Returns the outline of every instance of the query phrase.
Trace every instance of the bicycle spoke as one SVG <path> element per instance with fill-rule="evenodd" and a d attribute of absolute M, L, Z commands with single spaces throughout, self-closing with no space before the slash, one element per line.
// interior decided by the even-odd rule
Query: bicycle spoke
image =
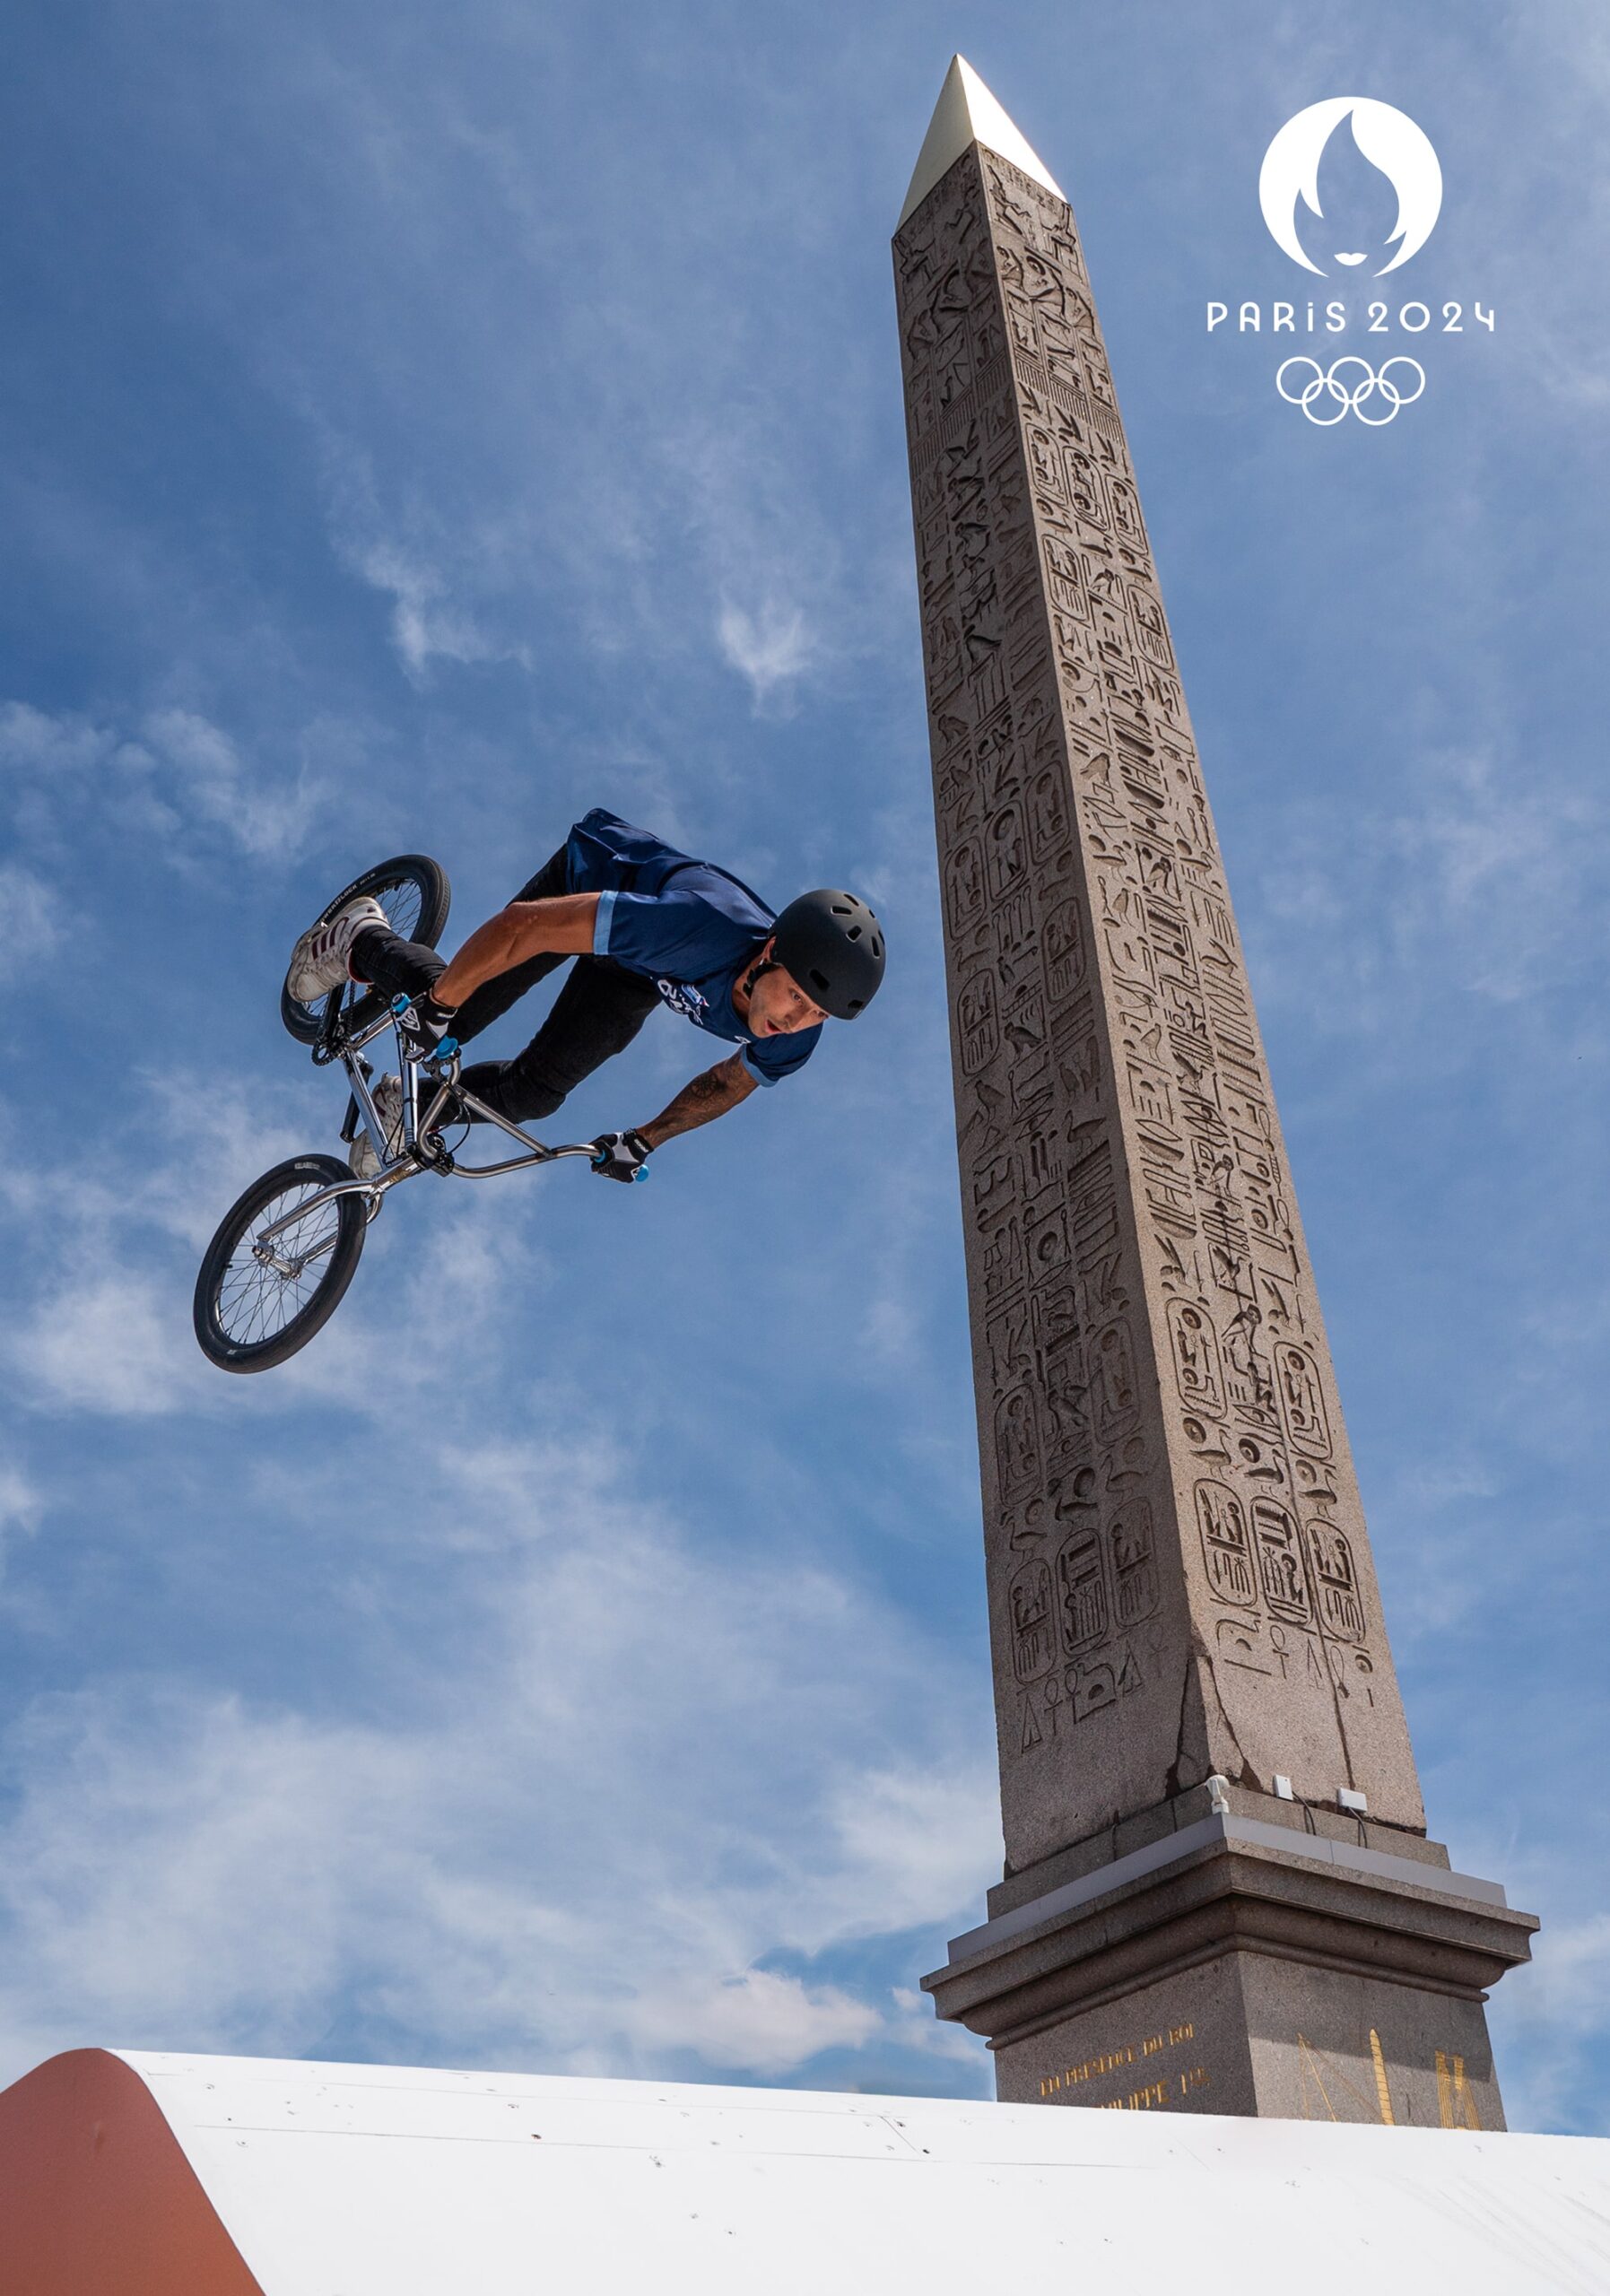
<path fill-rule="evenodd" d="M 218 1285 L 215 1313 L 220 1329 L 231 1344 L 248 1348 L 282 1335 L 311 1303 L 326 1272 L 320 1264 L 334 1249 L 341 1229 L 339 1203 L 326 1203 L 290 1224 L 270 1245 L 276 1257 L 297 1265 L 297 1274 L 289 1276 L 255 1258 L 252 1243 L 262 1230 L 296 1213 L 297 1206 L 319 1192 L 319 1186 L 304 1184 L 287 1190 L 263 1205 L 236 1245 Z"/>
<path fill-rule="evenodd" d="M 410 877 L 396 887 L 384 889 L 378 897 L 394 931 L 403 939 L 412 939 L 422 913 L 422 899 L 420 888 Z"/>

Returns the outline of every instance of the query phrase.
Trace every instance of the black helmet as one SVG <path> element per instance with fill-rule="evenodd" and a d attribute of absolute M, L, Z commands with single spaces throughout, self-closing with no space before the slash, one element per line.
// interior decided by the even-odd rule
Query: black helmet
<path fill-rule="evenodd" d="M 872 909 L 850 892 L 823 889 L 805 893 L 790 902 L 776 918 L 773 960 L 788 970 L 803 991 L 832 1017 L 848 1021 L 860 1013 L 876 992 L 883 976 L 885 958 L 882 930 Z"/>

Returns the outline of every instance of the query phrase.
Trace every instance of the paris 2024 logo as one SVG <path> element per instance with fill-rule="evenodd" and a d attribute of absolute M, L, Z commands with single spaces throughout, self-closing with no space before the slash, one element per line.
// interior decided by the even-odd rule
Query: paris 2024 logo
<path fill-rule="evenodd" d="M 1443 178 L 1436 150 L 1420 124 L 1396 106 L 1368 97 L 1334 97 L 1306 106 L 1280 126 L 1264 154 L 1258 187 L 1262 216 L 1275 244 L 1292 262 L 1319 277 L 1353 273 L 1375 280 L 1405 265 L 1427 244 L 1442 209 Z M 1428 376 L 1419 358 L 1397 352 L 1378 365 L 1373 358 L 1350 352 L 1324 361 L 1304 353 L 1289 356 L 1276 368 L 1275 391 L 1318 428 L 1332 429 L 1352 414 L 1364 428 L 1381 428 L 1423 395 Z M 1437 314 L 1430 302 L 1414 298 L 1394 306 L 1384 299 L 1334 296 L 1326 301 L 1243 300 L 1233 312 L 1235 334 L 1293 334 L 1344 335 L 1355 328 L 1365 335 L 1493 332 L 1495 315 L 1479 301 L 1443 300 Z M 1228 301 L 1208 301 L 1207 332 L 1230 331 L 1233 310 Z"/>

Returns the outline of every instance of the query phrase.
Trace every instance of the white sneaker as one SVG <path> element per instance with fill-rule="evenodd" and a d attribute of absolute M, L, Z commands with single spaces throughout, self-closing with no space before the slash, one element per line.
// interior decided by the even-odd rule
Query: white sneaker
<path fill-rule="evenodd" d="M 351 978 L 350 961 L 353 942 L 360 933 L 375 926 L 389 929 L 389 920 L 376 899 L 361 895 L 343 906 L 333 917 L 314 926 L 300 936 L 292 954 L 287 984 L 291 996 L 303 1004 L 313 1004 Z"/>
<path fill-rule="evenodd" d="M 400 1152 L 403 1139 L 403 1100 L 401 1082 L 396 1075 L 389 1074 L 382 1076 L 371 1095 L 387 1139 L 387 1162 L 394 1160 Z M 378 1156 L 368 1132 L 361 1122 L 349 1148 L 348 1161 L 355 1178 L 366 1181 L 376 1177 L 382 1168 L 382 1160 Z"/>

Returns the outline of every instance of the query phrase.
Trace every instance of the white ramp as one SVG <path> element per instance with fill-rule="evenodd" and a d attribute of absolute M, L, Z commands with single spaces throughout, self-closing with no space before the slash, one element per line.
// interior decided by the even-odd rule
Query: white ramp
<path fill-rule="evenodd" d="M 1604 2296 L 1610 2288 L 1610 2142 L 596 2080 L 85 2050 L 53 2059 L 0 2096 L 0 2288 L 9 2296 L 638 2296 L 648 2291 L 716 2296 L 975 2296 L 994 2288 L 1182 2290 L 1193 2296 L 1423 2296 L 1429 2287 L 1471 2296 Z"/>

